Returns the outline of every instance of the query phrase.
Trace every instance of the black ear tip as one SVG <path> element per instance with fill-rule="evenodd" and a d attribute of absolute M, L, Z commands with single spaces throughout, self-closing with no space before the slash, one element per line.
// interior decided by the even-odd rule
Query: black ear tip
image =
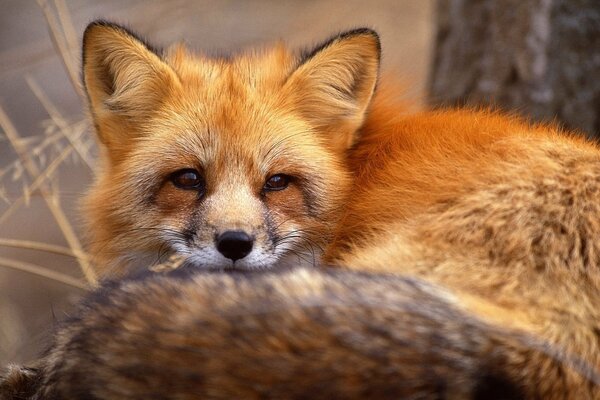
<path fill-rule="evenodd" d="M 98 19 L 89 23 L 86 28 L 83 35 L 84 43 L 93 31 L 98 28 L 111 28 L 116 30 L 127 31 L 127 29 L 115 23 L 102 19 Z"/>
<path fill-rule="evenodd" d="M 119 27 L 119 25 L 113 22 L 103 19 L 97 19 L 92 21 L 87 25 L 86 31 L 91 28 L 98 26 L 107 27 Z"/>
<path fill-rule="evenodd" d="M 146 47 L 150 51 L 161 57 L 162 50 L 152 45 L 139 35 L 126 26 L 103 19 L 98 19 L 89 23 L 84 31 L 82 44 L 83 56 L 83 62 L 85 63 L 86 46 L 88 45 L 93 32 L 100 28 L 101 29 L 109 29 L 119 33 L 119 34 L 128 36 L 134 39 Z"/>
<path fill-rule="evenodd" d="M 82 75 L 85 70 L 85 66 L 87 62 L 87 58 L 88 52 L 87 50 L 90 46 L 90 41 L 93 35 L 93 33 L 99 29 L 104 29 L 108 28 L 125 32 L 127 32 L 127 30 L 121 26 L 115 23 L 102 19 L 98 19 L 89 23 L 85 29 L 83 34 L 82 45 Z M 82 79 L 83 81 L 83 74 Z"/>
<path fill-rule="evenodd" d="M 140 43 L 148 50 L 161 58 L 162 53 L 161 49 L 155 47 L 127 27 L 123 25 L 103 19 L 98 19 L 89 23 L 84 31 L 82 43 L 82 73 L 81 77 L 85 87 L 85 69 L 88 62 L 88 58 L 92 52 L 93 46 L 91 45 L 95 33 L 111 31 L 116 34 L 129 37 Z"/>
<path fill-rule="evenodd" d="M 379 46 L 380 44 L 380 38 L 378 33 L 374 30 L 370 28 L 366 27 L 361 27 L 363 28 L 358 28 L 354 29 L 344 32 L 339 35 L 339 38 L 343 38 L 362 35 L 370 36 L 375 39 L 375 40 Z"/>
<path fill-rule="evenodd" d="M 143 43 L 147 47 L 152 50 L 154 50 L 151 46 L 147 44 L 145 40 L 133 31 L 126 26 L 121 24 L 102 19 L 98 19 L 89 23 L 86 28 L 83 35 L 83 45 L 85 46 L 87 38 L 88 39 L 92 33 L 92 32 L 99 28 L 102 29 L 109 29 L 117 32 L 131 37 Z"/>
<path fill-rule="evenodd" d="M 363 28 L 358 28 L 354 29 L 341 33 L 338 37 L 339 39 L 343 39 L 356 36 L 370 36 L 374 40 L 377 52 L 381 54 L 381 43 L 379 34 L 374 30 L 370 28 L 366 27 L 361 27 Z"/>
<path fill-rule="evenodd" d="M 317 46 L 307 51 L 307 50 L 302 51 L 300 60 L 300 65 L 308 60 L 321 51 L 327 48 L 333 44 L 343 40 L 349 39 L 358 36 L 367 36 L 373 39 L 376 49 L 378 59 L 381 57 L 381 45 L 379 35 L 375 30 L 365 27 L 361 28 L 357 28 L 342 32 L 328 39 Z"/>

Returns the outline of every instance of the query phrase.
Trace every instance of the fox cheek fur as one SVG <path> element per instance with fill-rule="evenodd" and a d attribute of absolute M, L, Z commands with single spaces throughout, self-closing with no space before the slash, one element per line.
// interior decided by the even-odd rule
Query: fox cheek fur
<path fill-rule="evenodd" d="M 177 253 L 191 258 L 195 264 L 250 269 L 271 267 L 284 256 L 300 252 L 314 253 L 323 247 L 339 217 L 350 182 L 346 159 L 347 150 L 354 143 L 374 91 L 378 73 L 380 47 L 377 35 L 368 29 L 360 29 L 336 36 L 309 52 L 299 55 L 279 45 L 261 52 L 243 53 L 226 60 L 191 54 L 180 45 L 159 53 L 127 30 L 117 25 L 101 21 L 89 25 L 84 35 L 83 74 L 90 112 L 101 147 L 100 171 L 84 202 L 84 213 L 88 226 L 90 253 L 101 277 L 126 273 L 133 259 L 141 262 L 141 254 L 156 258 L 161 254 Z"/>

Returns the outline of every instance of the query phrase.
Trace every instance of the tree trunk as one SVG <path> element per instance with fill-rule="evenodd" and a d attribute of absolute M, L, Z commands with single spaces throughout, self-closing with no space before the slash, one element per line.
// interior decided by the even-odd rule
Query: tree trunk
<path fill-rule="evenodd" d="M 430 102 L 434 105 L 493 105 L 505 110 L 515 111 L 542 121 L 558 121 L 567 127 L 581 130 L 590 136 L 600 138 L 600 0 L 438 0 L 437 17 L 438 28 L 430 90 Z"/>

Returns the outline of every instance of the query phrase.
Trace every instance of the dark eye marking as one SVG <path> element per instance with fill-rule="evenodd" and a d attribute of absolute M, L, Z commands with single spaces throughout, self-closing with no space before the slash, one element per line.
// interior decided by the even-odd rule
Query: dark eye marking
<path fill-rule="evenodd" d="M 290 176 L 283 174 L 275 174 L 268 178 L 265 183 L 263 189 L 264 192 L 273 191 L 278 191 L 287 188 L 292 178 Z"/>
<path fill-rule="evenodd" d="M 205 182 L 201 175 L 197 170 L 188 168 L 186 169 L 182 169 L 174 172 L 169 176 L 169 180 L 177 187 L 181 189 L 188 190 L 198 190 L 203 191 L 205 186 Z"/>

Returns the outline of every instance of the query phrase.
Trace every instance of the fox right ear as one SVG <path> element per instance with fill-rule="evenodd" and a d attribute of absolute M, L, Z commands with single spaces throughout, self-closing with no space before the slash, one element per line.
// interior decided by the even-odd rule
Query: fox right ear
<path fill-rule="evenodd" d="M 356 132 L 362 124 L 376 86 L 378 76 L 380 57 L 380 42 L 376 31 L 365 28 L 345 32 L 332 38 L 302 57 L 300 64 L 288 78 L 285 84 L 287 91 L 283 92 L 293 103 L 293 107 L 314 127 L 326 135 L 329 143 L 338 151 L 344 151 L 354 143 Z"/>
<path fill-rule="evenodd" d="M 133 125 L 144 118 L 159 105 L 166 95 L 178 81 L 177 75 L 149 46 L 126 29 L 118 25 L 103 21 L 94 21 L 85 30 L 83 41 L 83 81 L 90 105 L 90 109 L 101 141 L 109 147 L 129 138 L 121 137 L 128 129 L 123 129 L 123 125 L 129 124 Z"/>

